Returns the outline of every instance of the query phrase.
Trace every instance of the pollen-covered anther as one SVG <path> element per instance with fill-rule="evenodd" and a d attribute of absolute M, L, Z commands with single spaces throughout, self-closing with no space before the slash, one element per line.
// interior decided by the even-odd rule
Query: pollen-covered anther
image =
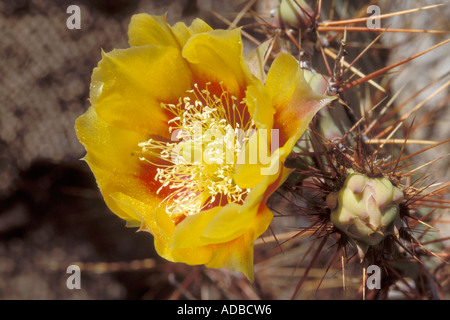
<path fill-rule="evenodd" d="M 158 166 L 155 180 L 162 184 L 157 193 L 166 188 L 172 190 L 171 195 L 165 199 L 167 212 L 171 215 L 189 215 L 196 214 L 211 205 L 217 200 L 221 203 L 235 202 L 242 203 L 250 189 L 241 189 L 233 180 L 235 162 L 244 146 L 249 139 L 248 132 L 252 132 L 254 122 L 246 122 L 244 115 L 245 108 L 240 108 L 236 105 L 237 99 L 229 94 L 226 90 L 222 90 L 221 96 L 211 95 L 207 84 L 206 89 L 200 90 L 196 84 L 193 90 L 188 90 L 185 97 L 180 98 L 178 104 L 161 104 L 161 107 L 169 111 L 174 115 L 168 122 L 173 142 L 162 142 L 151 139 L 139 144 L 145 154 L 149 154 L 165 161 L 166 165 L 151 163 Z M 150 162 L 148 158 L 144 156 L 142 160 Z"/>

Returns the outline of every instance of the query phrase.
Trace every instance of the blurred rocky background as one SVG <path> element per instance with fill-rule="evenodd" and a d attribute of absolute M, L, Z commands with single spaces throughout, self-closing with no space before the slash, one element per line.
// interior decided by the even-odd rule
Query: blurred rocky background
<path fill-rule="evenodd" d="M 415 116 L 415 124 L 421 130 L 416 130 L 412 133 L 415 139 L 442 141 L 450 138 L 450 111 L 448 107 L 450 95 L 448 84 L 450 77 L 450 66 L 449 43 L 435 50 L 409 62 L 401 67 L 396 68 L 392 75 L 392 92 L 402 91 L 397 100 L 399 104 L 411 100 L 402 110 L 403 114 L 409 112 L 419 104 L 426 100 L 425 106 L 409 118 L 412 120 Z M 409 1 L 397 1 L 381 0 L 379 3 L 382 14 L 438 4 L 444 4 L 443 6 L 420 12 L 383 19 L 381 23 L 382 28 L 388 27 L 403 29 L 450 30 L 450 3 L 431 0 Z M 387 64 L 393 64 L 432 47 L 436 44 L 449 38 L 448 34 L 392 33 L 385 33 L 380 39 L 383 44 L 391 48 Z M 449 179 L 450 159 L 444 159 L 430 169 L 436 177 Z M 434 151 L 428 152 L 418 157 L 418 164 L 435 159 L 440 155 L 450 152 L 448 143 Z M 410 153 L 420 150 L 423 146 L 409 145 Z"/>
<path fill-rule="evenodd" d="M 124 223 L 107 209 L 96 187 L 95 181 L 86 164 L 79 160 L 85 154 L 74 133 L 74 120 L 88 108 L 89 83 L 92 70 L 101 58 L 101 48 L 105 51 L 127 47 L 127 27 L 133 13 L 166 14 L 171 25 L 179 20 L 188 23 L 195 17 L 202 18 L 214 27 L 227 27 L 210 12 L 211 8 L 231 21 L 246 1 L 182 0 L 115 0 L 81 0 L 59 1 L 37 0 L 0 1 L 0 255 L 0 299 L 143 299 L 190 298 L 188 292 L 174 291 L 185 279 L 175 276 L 177 270 L 184 267 L 173 263 L 168 266 L 154 254 L 152 235 L 124 228 Z M 227 296 L 217 283 L 217 275 L 213 269 L 207 272 L 210 291 L 201 298 L 254 298 L 251 292 L 239 290 L 234 294 L 228 289 Z M 69 290 L 66 286 L 66 267 L 75 262 L 91 263 L 82 274 L 81 290 Z M 448 30 L 448 5 L 446 19 L 441 16 L 443 11 L 437 10 L 427 13 L 425 21 L 420 21 L 413 26 L 427 28 L 438 22 L 432 28 Z M 429 53 L 427 60 L 439 75 L 449 71 L 448 47 L 436 57 Z M 66 21 L 70 15 L 65 12 L 70 4 L 81 8 L 81 29 L 68 30 Z M 422 49 L 408 44 L 417 42 L 396 38 L 384 43 L 399 42 L 398 54 L 407 55 Z M 411 8 L 426 1 L 391 1 L 382 10 L 390 11 L 405 8 Z M 419 63 L 404 73 L 411 81 L 428 73 L 430 66 Z M 449 137 L 449 126 L 444 124 L 443 129 L 428 128 L 429 139 L 444 139 Z M 260 0 L 254 5 L 267 17 L 278 1 Z M 443 107 L 441 124 L 448 120 L 448 108 Z M 282 298 L 282 295 L 266 292 L 263 298 Z M 408 84 L 408 90 L 419 90 L 412 84 Z M 400 57 L 392 55 L 392 61 L 397 61 Z M 425 40 L 418 43 L 430 46 Z"/>

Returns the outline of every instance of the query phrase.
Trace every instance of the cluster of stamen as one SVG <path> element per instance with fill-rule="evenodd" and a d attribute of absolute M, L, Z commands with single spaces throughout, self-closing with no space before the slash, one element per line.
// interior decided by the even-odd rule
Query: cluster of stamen
<path fill-rule="evenodd" d="M 205 89 L 200 89 L 196 84 L 193 90 L 188 90 L 186 96 L 179 99 L 178 105 L 161 103 L 161 107 L 169 111 L 175 116 L 169 120 L 169 132 L 172 136 L 171 142 L 165 142 L 152 139 L 139 144 L 144 153 L 148 153 L 164 161 L 164 165 L 154 163 L 144 156 L 141 160 L 147 161 L 157 166 L 157 172 L 155 178 L 161 185 L 157 193 L 166 188 L 173 190 L 165 200 L 166 204 L 166 211 L 171 215 L 190 215 L 198 213 L 216 202 L 220 204 L 232 202 L 237 203 L 242 203 L 250 189 L 243 189 L 234 183 L 233 179 L 235 163 L 254 129 L 254 122 L 245 118 L 246 104 L 222 89 L 222 93 L 219 97 L 209 92 L 207 84 Z"/>

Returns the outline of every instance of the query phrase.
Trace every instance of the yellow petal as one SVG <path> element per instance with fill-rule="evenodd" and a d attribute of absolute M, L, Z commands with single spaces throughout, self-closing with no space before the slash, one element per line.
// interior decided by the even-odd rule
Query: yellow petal
<path fill-rule="evenodd" d="M 147 226 L 155 232 L 153 233 L 159 233 L 165 237 L 166 242 L 171 243 L 175 229 L 175 224 L 170 218 L 165 209 L 165 205 L 163 203 L 156 208 L 153 215 L 145 215 L 144 218 Z"/>
<path fill-rule="evenodd" d="M 233 271 L 238 271 L 243 273 L 248 278 L 250 282 L 253 282 L 254 278 L 253 259 L 254 261 L 253 252 L 254 252 L 253 245 L 253 234 L 249 233 L 246 233 L 232 241 L 226 243 L 218 244 L 215 248 L 211 260 L 205 265 L 210 268 L 227 268 Z"/>
<path fill-rule="evenodd" d="M 189 27 L 189 30 L 193 36 L 193 34 L 208 32 L 213 30 L 209 25 L 202 20 L 198 18 L 195 18 Z"/>
<path fill-rule="evenodd" d="M 261 208 L 266 202 L 269 196 L 277 189 L 281 186 L 281 185 L 287 178 L 292 171 L 292 169 L 288 169 L 284 167 L 281 162 L 281 165 L 276 164 L 276 169 L 278 170 L 277 174 L 273 175 L 265 175 L 263 179 L 260 183 L 253 188 L 251 190 L 247 196 L 241 210 L 243 213 L 247 211 L 261 210 Z M 280 148 L 275 154 L 276 159 L 284 158 L 284 155 L 279 156 L 278 152 L 285 152 Z M 275 167 L 271 169 L 275 172 Z"/>
<path fill-rule="evenodd" d="M 212 219 L 222 210 L 226 207 L 219 207 L 219 206 L 201 212 L 195 215 L 188 216 L 176 226 L 173 237 L 173 248 L 179 248 L 198 247 L 211 244 L 217 242 L 211 239 L 203 237 L 204 230 L 205 230 Z M 238 205 L 233 203 L 233 208 Z M 232 207 L 228 207 L 226 210 Z"/>
<path fill-rule="evenodd" d="M 314 73 L 308 70 L 304 69 L 303 70 L 303 74 L 306 81 L 313 90 L 317 93 L 321 94 L 325 94 L 328 88 L 329 83 L 327 79 L 324 75 L 318 73 Z"/>
<path fill-rule="evenodd" d="M 218 30 L 193 35 L 187 42 L 182 52 L 183 57 L 188 60 L 190 64 L 197 81 L 206 81 L 218 83 L 222 82 L 228 91 L 236 96 L 244 95 L 243 89 L 249 81 L 251 74 L 248 67 L 244 61 L 242 54 L 242 43 L 240 29 L 235 29 L 230 31 Z"/>
<path fill-rule="evenodd" d="M 247 88 L 245 101 L 247 105 L 250 115 L 255 124 L 258 129 L 270 130 L 273 126 L 273 119 L 275 112 L 275 110 L 271 102 L 271 98 L 264 89 L 264 87 L 257 85 L 249 85 Z"/>
<path fill-rule="evenodd" d="M 182 249 L 176 248 L 172 249 L 171 256 L 172 254 L 172 261 L 177 262 L 182 262 L 191 265 L 196 265 L 205 264 L 209 262 L 213 254 L 214 248 L 211 246 L 201 246 L 203 247 L 185 248 L 180 248 Z"/>
<path fill-rule="evenodd" d="M 279 170 L 269 170 L 270 166 L 276 162 L 278 165 L 278 155 L 272 155 L 270 140 L 273 132 L 268 130 L 263 129 L 261 130 L 257 130 L 250 138 L 237 158 L 235 166 L 235 172 L 233 179 L 238 186 L 243 189 L 252 188 L 261 182 L 265 175 L 270 174 L 277 174 Z"/>
<path fill-rule="evenodd" d="M 96 178 L 97 183 L 105 201 L 110 210 L 122 219 L 126 220 L 129 225 L 137 226 L 141 224 L 142 218 L 138 213 L 133 205 L 134 204 L 128 204 L 120 201 L 120 195 L 127 196 L 120 192 L 123 191 L 134 197 L 145 198 L 149 202 L 155 201 L 158 202 L 161 200 L 150 197 L 146 198 L 148 194 L 145 189 L 134 176 L 123 174 L 115 174 L 112 172 L 95 166 L 88 162 L 88 163 Z"/>
<path fill-rule="evenodd" d="M 89 165 L 95 176 L 98 185 L 109 208 L 120 217 L 128 221 L 140 222 L 143 218 L 135 211 L 139 207 L 138 202 L 142 202 L 146 205 L 154 208 L 161 201 L 161 197 L 157 196 L 155 192 L 145 182 L 142 177 L 146 168 L 139 159 L 140 150 L 138 143 L 147 139 L 142 134 L 131 131 L 122 130 L 108 125 L 99 118 L 92 107 L 76 120 L 75 129 L 80 142 L 85 146 L 87 154 L 84 158 Z M 135 200 L 137 202 L 123 201 L 128 196 Z"/>
<path fill-rule="evenodd" d="M 87 159 L 89 163 L 110 171 L 113 173 L 139 174 L 141 168 L 139 159 L 136 153 L 140 151 L 138 143 L 146 140 L 146 136 L 140 133 L 136 132 L 118 129 L 110 126 L 99 118 L 93 107 L 90 107 L 87 111 L 76 120 L 75 127 L 76 133 L 80 141 L 85 147 L 87 151 Z"/>
<path fill-rule="evenodd" d="M 175 229 L 175 225 L 166 212 L 163 205 L 154 210 L 154 216 L 152 217 L 146 216 L 145 225 L 143 229 L 147 228 L 154 236 L 155 242 L 155 248 L 160 256 L 170 261 L 177 262 L 181 262 L 192 265 L 204 264 L 208 262 L 211 258 L 213 250 L 212 246 L 205 246 L 186 248 L 174 248 L 173 243 L 173 236 Z"/>
<path fill-rule="evenodd" d="M 244 214 L 240 212 L 242 206 L 235 203 L 229 203 L 218 212 L 209 222 L 202 234 L 202 237 L 207 239 L 214 243 L 228 242 L 238 237 L 251 228 L 257 212 L 256 211 L 252 212 L 248 211 Z"/>
<path fill-rule="evenodd" d="M 266 88 L 272 98 L 272 102 L 276 110 L 274 128 L 280 129 L 280 146 L 289 141 L 289 149 L 293 146 L 303 133 L 314 116 L 316 112 L 335 98 L 316 93 L 308 84 L 305 79 L 296 59 L 289 54 L 281 53 L 277 57 L 272 64 L 267 77 Z"/>
<path fill-rule="evenodd" d="M 150 45 L 169 46 L 175 47 L 181 50 L 181 49 L 170 27 L 167 23 L 165 15 L 159 16 L 151 16 L 145 13 L 141 13 L 132 16 L 128 29 L 129 44 L 131 47 L 136 46 Z"/>
<path fill-rule="evenodd" d="M 148 46 L 134 47 L 128 49 L 114 50 L 107 54 L 103 54 L 103 59 L 94 70 L 92 77 L 90 100 L 100 118 L 112 125 L 124 129 L 133 130 L 145 133 L 168 136 L 167 122 L 171 116 L 167 111 L 161 109 L 160 102 L 177 103 L 180 97 L 184 97 L 191 84 L 191 78 L 189 69 L 177 49 L 169 47 L 160 47 L 149 45 Z"/>
<path fill-rule="evenodd" d="M 132 223 L 134 223 L 133 226 L 140 226 L 143 219 L 141 213 L 150 212 L 154 211 L 154 209 L 142 202 L 132 197 L 121 192 L 113 192 L 104 197 L 109 199 L 106 201 L 110 209 L 114 212 L 120 217 Z M 122 216 L 121 212 L 126 214 L 126 216 Z"/>
<path fill-rule="evenodd" d="M 268 171 L 271 167 L 270 174 L 276 174 L 283 164 L 285 160 L 317 111 L 332 100 L 333 98 L 324 95 L 320 95 L 313 91 L 304 78 L 302 71 L 293 57 L 287 54 L 280 54 L 273 63 L 267 79 L 266 87 L 272 102 L 266 103 L 266 94 L 260 93 L 256 86 L 250 86 L 247 91 L 249 111 L 254 113 L 256 119 L 260 119 L 258 123 L 267 123 L 273 126 L 267 115 L 272 116 L 274 109 L 272 105 L 276 107 L 274 129 L 269 136 L 274 140 L 269 143 L 271 152 L 278 147 L 282 148 L 277 157 L 271 156 L 271 162 L 263 161 L 265 157 L 260 143 L 265 137 L 261 134 L 255 134 L 246 145 L 246 149 L 238 158 L 234 180 L 242 188 L 254 188 L 262 179 L 262 170 Z M 310 80 L 317 84 L 323 84 L 318 79 L 308 75 Z M 249 154 L 256 155 L 258 161 L 249 161 Z M 260 106 L 259 110 L 254 106 Z"/>
<path fill-rule="evenodd" d="M 202 20 L 197 18 L 193 20 L 192 24 L 188 27 L 182 22 L 177 23 L 171 28 L 177 40 L 181 47 L 184 47 L 188 39 L 194 35 L 194 34 L 206 32 L 213 30 L 209 25 Z"/>
<path fill-rule="evenodd" d="M 132 16 L 128 30 L 129 44 L 131 46 L 153 45 L 164 46 L 170 46 L 178 48 L 181 51 L 187 40 L 194 34 L 206 32 L 213 30 L 209 25 L 199 18 L 193 20 L 192 24 L 188 27 L 182 22 L 178 22 L 172 28 L 167 22 L 166 15 L 158 16 L 153 16 L 143 13 Z"/>

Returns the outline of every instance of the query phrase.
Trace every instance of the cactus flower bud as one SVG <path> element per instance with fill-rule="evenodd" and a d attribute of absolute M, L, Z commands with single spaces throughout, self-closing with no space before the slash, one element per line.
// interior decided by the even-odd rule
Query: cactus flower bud
<path fill-rule="evenodd" d="M 343 186 L 339 191 L 330 193 L 327 197 L 326 202 L 331 211 L 330 218 L 335 227 L 346 234 L 350 239 L 357 246 L 360 257 L 363 258 L 369 246 L 378 244 L 389 234 L 397 234 L 400 225 L 399 206 L 404 196 L 402 191 L 398 188 L 392 185 L 388 179 L 384 178 L 370 178 L 362 174 L 353 172 L 349 174 Z"/>
<path fill-rule="evenodd" d="M 286 24 L 293 28 L 300 29 L 311 24 L 311 20 L 309 16 L 313 16 L 313 11 L 307 3 L 303 0 L 281 0 L 279 11 L 279 15 L 281 20 Z M 305 12 L 306 12 L 310 15 L 308 16 Z"/>

